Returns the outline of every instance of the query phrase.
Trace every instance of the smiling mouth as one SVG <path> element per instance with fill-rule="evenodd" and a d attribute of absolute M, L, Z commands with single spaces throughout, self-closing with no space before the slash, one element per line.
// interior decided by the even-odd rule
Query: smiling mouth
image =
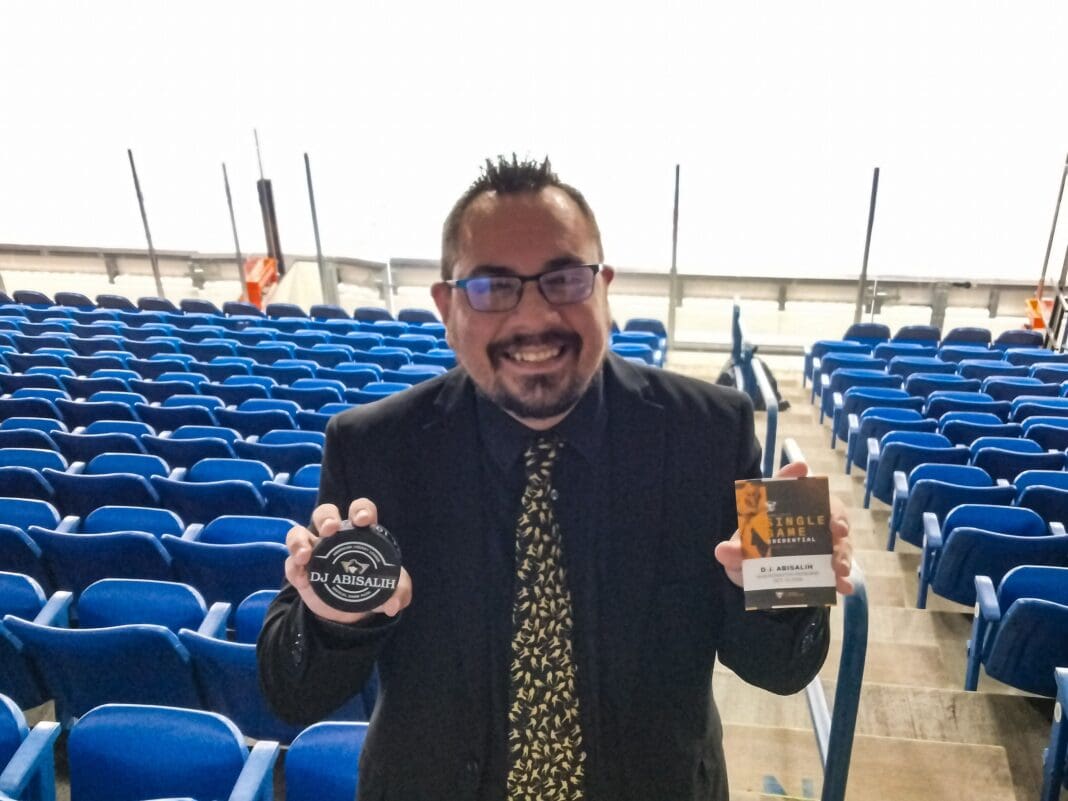
<path fill-rule="evenodd" d="M 535 337 L 517 337 L 507 342 L 492 345 L 489 349 L 490 359 L 496 364 L 502 362 L 531 367 L 550 364 L 571 352 L 578 353 L 581 343 L 577 336 L 562 333 Z"/>

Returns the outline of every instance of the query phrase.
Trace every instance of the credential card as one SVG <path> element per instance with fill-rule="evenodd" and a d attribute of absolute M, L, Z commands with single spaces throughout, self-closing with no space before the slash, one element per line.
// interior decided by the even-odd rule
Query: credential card
<path fill-rule="evenodd" d="M 794 479 L 741 480 L 736 482 L 738 522 L 744 560 L 742 568 L 746 610 L 831 605 L 836 603 L 835 577 L 832 565 L 833 543 L 830 527 L 830 505 L 828 481 L 826 477 L 807 477 Z"/>

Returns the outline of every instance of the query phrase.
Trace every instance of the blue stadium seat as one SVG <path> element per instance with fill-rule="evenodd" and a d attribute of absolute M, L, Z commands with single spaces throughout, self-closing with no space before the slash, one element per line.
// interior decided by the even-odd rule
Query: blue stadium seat
<path fill-rule="evenodd" d="M 219 714 L 194 709 L 108 704 L 87 714 L 72 729 L 68 743 L 71 796 L 74 801 L 141 801 L 148 798 L 229 799 L 233 801 L 269 801 L 272 797 L 272 772 L 279 750 L 279 743 L 265 740 L 256 743 L 250 751 L 239 728 Z M 123 781 L 116 783 L 115 776 L 123 776 Z"/>
<path fill-rule="evenodd" d="M 148 403 L 162 403 L 173 396 L 197 394 L 198 390 L 197 384 L 191 381 L 181 380 L 133 380 L 129 382 L 129 389 L 144 397 Z"/>
<path fill-rule="evenodd" d="M 1023 436 L 1033 440 L 1047 450 L 1065 450 L 1068 446 L 1068 417 L 1058 417 L 1038 415 L 1032 415 L 1022 422 Z"/>
<path fill-rule="evenodd" d="M 183 312 L 188 313 L 208 314 L 222 316 L 223 312 L 211 301 L 203 298 L 185 298 L 180 300 L 179 307 Z"/>
<path fill-rule="evenodd" d="M 1068 380 L 1068 365 L 1061 363 L 1035 363 L 1029 367 L 1028 375 L 1036 378 L 1045 383 L 1059 383 Z"/>
<path fill-rule="evenodd" d="M 1005 352 L 1005 360 L 1016 365 L 1032 366 L 1036 364 L 1062 364 L 1068 361 L 1068 353 L 1055 352 L 1044 348 L 1008 348 Z"/>
<path fill-rule="evenodd" d="M 304 363 L 298 364 L 255 364 L 251 369 L 253 375 L 268 377 L 274 380 L 277 385 L 289 385 L 302 378 L 313 378 L 319 368 L 315 362 L 308 364 Z"/>
<path fill-rule="evenodd" d="M 975 576 L 985 575 L 998 582 L 1013 567 L 1026 564 L 1068 566 L 1068 538 L 1059 522 L 1048 525 L 1032 510 L 1006 506 L 964 505 L 952 509 L 940 526 L 934 515 L 924 514 L 924 541 L 920 567 L 917 608 L 925 608 L 928 589 L 945 598 L 969 606 L 975 603 Z"/>
<path fill-rule="evenodd" d="M 411 325 L 420 325 L 426 323 L 434 324 L 440 322 L 434 312 L 426 309 L 418 308 L 404 308 L 399 311 L 397 315 L 397 320 Z M 631 330 L 638 330 L 633 327 Z"/>
<path fill-rule="evenodd" d="M 33 665 L 23 654 L 21 645 L 7 630 L 0 621 L 0 694 L 9 697 L 20 707 L 29 709 L 43 703 L 50 697 Z M 31 621 L 44 609 L 47 599 L 41 585 L 30 576 L 14 572 L 0 572 L 0 618 L 9 614 Z M 0 772 L 11 757 L 10 752 L 5 750 L 3 733 L 0 733 Z M 3 711 L 0 707 L 0 718 Z"/>
<path fill-rule="evenodd" d="M 322 722 L 309 727 L 294 740 L 287 755 L 285 774 L 287 801 L 347 801 L 355 797 L 359 782 L 358 768 L 367 726 L 362 723 Z"/>
<path fill-rule="evenodd" d="M 924 415 L 938 420 L 945 412 L 956 411 L 963 411 L 984 412 L 994 414 L 1003 422 L 1007 422 L 1010 410 L 1010 403 L 1006 401 L 996 401 L 986 393 L 976 392 L 936 391 L 929 395 L 924 410 Z"/>
<path fill-rule="evenodd" d="M 284 573 L 284 562 L 288 555 L 285 545 L 274 542 L 256 542 L 232 544 L 213 544 L 196 541 L 193 537 L 165 535 L 161 540 L 171 556 L 175 572 L 179 579 L 197 588 L 210 604 L 222 601 L 235 607 L 247 596 L 261 589 L 277 589 L 281 584 Z"/>
<path fill-rule="evenodd" d="M 833 416 L 834 407 L 845 395 L 848 390 L 863 387 L 868 388 L 901 389 L 902 381 L 900 377 L 880 370 L 868 369 L 838 368 L 829 376 L 820 375 L 820 383 L 822 387 L 820 401 L 820 423 L 828 416 Z"/>
<path fill-rule="evenodd" d="M 447 372 L 445 368 L 437 365 L 424 365 L 411 364 L 402 366 L 399 370 L 384 370 L 381 380 L 387 382 L 405 383 L 413 385 L 432 379 Z"/>
<path fill-rule="evenodd" d="M 983 379 L 981 390 L 997 400 L 1005 400 L 1012 401 L 1022 395 L 1033 395 L 1055 397 L 1059 395 L 1060 385 L 1056 383 L 1044 383 L 1033 377 L 1015 377 L 994 376 Z"/>
<path fill-rule="evenodd" d="M 52 592 L 54 585 L 51 576 L 42 560 L 39 546 L 18 526 L 0 523 L 0 570 L 21 574 L 33 579 L 47 592 Z"/>
<path fill-rule="evenodd" d="M 907 477 L 902 473 L 895 474 L 895 486 L 891 513 L 888 523 L 888 535 L 887 550 L 893 551 L 898 537 L 918 547 L 922 547 L 924 531 L 923 515 L 927 512 L 933 513 L 939 522 L 955 507 L 964 504 L 1011 505 L 1015 496 L 1015 488 L 1007 484 L 997 484 L 980 468 L 964 465 L 923 464 L 914 468 Z"/>
<path fill-rule="evenodd" d="M 267 403 L 280 404 L 289 403 L 285 401 L 251 399 L 244 402 L 236 409 L 220 409 L 216 411 L 219 424 L 239 431 L 243 437 L 261 436 L 272 430 L 297 428 L 294 416 L 299 409 L 294 403 L 291 407 L 265 407 L 258 405 Z"/>
<path fill-rule="evenodd" d="M 265 317 L 264 313 L 260 308 L 253 304 L 241 301 L 228 301 L 223 303 L 223 311 L 225 315 L 232 316 L 242 316 Z"/>
<path fill-rule="evenodd" d="M 890 387 L 854 386 L 834 396 L 831 417 L 832 434 L 830 447 L 835 448 L 838 438 L 848 442 L 849 430 L 852 416 L 861 415 L 871 408 L 908 410 L 919 413 L 923 406 L 923 399 L 909 394 L 903 390 Z M 859 447 L 864 449 L 864 442 Z"/>
<path fill-rule="evenodd" d="M 971 326 L 965 327 L 957 327 L 952 329 L 943 336 L 942 341 L 943 344 L 952 343 L 970 343 L 988 346 L 991 342 L 991 333 L 989 329 L 983 327 Z"/>
<path fill-rule="evenodd" d="M 94 393 L 105 391 L 126 391 L 130 389 L 129 384 L 125 381 L 118 378 L 96 377 L 82 377 L 68 376 L 59 379 L 63 387 L 71 398 L 86 400 Z"/>
<path fill-rule="evenodd" d="M 206 525 L 194 524 L 184 534 L 186 538 L 209 544 L 228 545 L 261 542 L 272 542 L 284 544 L 287 533 L 296 523 L 291 519 L 268 516 L 223 515 L 214 519 Z"/>
<path fill-rule="evenodd" d="M 937 355 L 938 349 L 934 345 L 916 342 L 891 342 L 887 341 L 875 345 L 872 351 L 872 356 L 888 361 L 897 356 L 908 356 L 933 357 Z"/>
<path fill-rule="evenodd" d="M 245 460 L 208 458 L 199 461 L 189 468 L 177 468 L 171 477 L 152 476 L 151 481 L 159 496 L 161 505 L 176 512 L 186 523 L 205 523 L 223 514 L 240 514 L 257 515 L 265 513 L 266 505 L 259 489 L 261 482 L 272 478 L 269 469 L 261 463 L 262 472 L 257 473 L 255 482 L 244 478 L 222 478 L 226 475 L 248 475 L 254 466 Z"/>
<path fill-rule="evenodd" d="M 352 319 L 343 308 L 335 304 L 320 303 L 311 305 L 309 311 L 309 316 L 316 319 Z"/>
<path fill-rule="evenodd" d="M 979 379 L 970 379 L 954 374 L 917 372 L 911 374 L 906 378 L 904 387 L 909 394 L 925 397 L 938 390 L 979 391 L 982 383 Z"/>
<path fill-rule="evenodd" d="M 973 621 L 964 686 L 965 690 L 976 691 L 981 667 L 993 678 L 1028 692 L 1048 696 L 1056 696 L 1055 669 L 1068 663 L 1068 567 L 1020 566 L 998 580 L 985 576 L 976 577 L 977 612 Z"/>
<path fill-rule="evenodd" d="M 380 307 L 370 307 L 367 306 L 354 308 L 353 319 L 362 322 L 391 321 L 394 319 L 392 315 L 387 309 Z"/>
<path fill-rule="evenodd" d="M 59 450 L 55 440 L 45 432 L 35 428 L 0 428 L 0 449 L 13 448 L 25 448 Z"/>
<path fill-rule="evenodd" d="M 36 373 L 32 374 L 12 374 L 0 373 L 0 393 L 9 394 L 25 388 L 42 388 L 63 390 L 63 386 L 57 377 L 47 374 Z"/>
<path fill-rule="evenodd" d="M 223 437 L 232 430 L 217 425 L 211 437 L 186 438 L 178 434 L 184 429 L 196 429 L 202 426 L 181 426 L 170 436 L 143 436 L 141 441 L 147 451 L 162 458 L 173 468 L 189 468 L 202 459 L 207 458 L 234 458 L 236 454 L 231 444 Z"/>
<path fill-rule="evenodd" d="M 101 433 L 99 434 L 54 432 L 53 438 L 59 450 L 69 462 L 88 462 L 103 453 L 145 454 L 145 450 L 138 437 L 128 433 Z"/>
<path fill-rule="evenodd" d="M 901 408 L 889 406 L 872 406 L 863 410 L 859 415 L 852 413 L 848 415 L 848 429 L 846 440 L 845 472 L 850 475 L 853 464 L 864 469 L 867 464 L 867 448 L 869 439 L 880 440 L 884 434 L 895 430 L 933 432 L 937 429 L 937 422 L 922 417 L 916 408 Z"/>
<path fill-rule="evenodd" d="M 88 463 L 81 472 L 56 470 L 47 468 L 43 471 L 45 477 L 56 490 L 56 503 L 64 514 L 84 516 L 100 506 L 107 505 L 120 498 L 126 505 L 158 507 L 160 499 L 144 474 L 131 471 L 147 464 L 153 465 L 153 472 L 166 471 L 167 466 L 160 461 L 160 457 L 142 454 L 101 454 Z M 114 468 L 125 464 L 125 469 L 118 473 Z"/>
<path fill-rule="evenodd" d="M 289 400 L 298 404 L 300 408 L 313 411 L 328 403 L 342 402 L 342 393 L 334 388 L 325 386 L 315 387 L 278 386 L 271 389 L 271 397 L 276 399 Z"/>
<path fill-rule="evenodd" d="M 149 424 L 157 431 L 172 431 L 186 425 L 205 426 L 215 426 L 220 424 L 213 410 L 201 405 L 189 405 L 155 406 L 147 404 L 138 404 L 135 411 L 140 419 Z M 147 443 L 143 444 L 152 452 Z"/>
<path fill-rule="evenodd" d="M 842 339 L 861 342 L 873 346 L 890 339 L 890 330 L 888 326 L 882 323 L 867 322 L 869 323 L 858 322 L 850 325 L 844 334 Z"/>
<path fill-rule="evenodd" d="M 966 360 L 983 360 L 1002 355 L 998 351 L 991 352 L 986 346 L 968 345 L 963 344 L 955 345 L 948 345 L 944 344 L 937 349 L 937 356 L 944 361 L 956 363 Z"/>
<path fill-rule="evenodd" d="M 310 520 L 317 495 L 320 476 L 320 465 L 316 463 L 303 467 L 293 474 L 289 484 L 275 483 L 264 483 L 261 488 L 267 504 L 267 514 L 299 521 L 303 524 Z"/>
<path fill-rule="evenodd" d="M 994 480 L 1003 479 L 1012 483 L 1018 474 L 1027 470 L 1059 470 L 1065 467 L 1065 453 L 1060 451 L 1052 452 L 1042 452 L 1040 446 L 1031 440 L 1024 439 L 1017 442 L 1033 444 L 1040 452 L 1026 453 L 1002 447 L 983 448 L 977 451 L 972 459 L 971 463 L 985 470 Z M 981 439 L 972 444 L 973 449 Z"/>
<path fill-rule="evenodd" d="M 63 419 L 69 427 L 86 426 L 97 420 L 128 420 L 135 421 L 139 419 L 137 412 L 126 402 L 114 401 L 95 401 L 91 399 L 86 401 L 61 400 L 55 401 L 55 406 L 61 414 Z M 100 392 L 91 397 L 99 397 Z"/>
<path fill-rule="evenodd" d="M 1050 743 L 1043 756 L 1043 785 L 1039 801 L 1060 801 L 1062 787 L 1068 790 L 1068 717 L 1065 713 L 1068 708 L 1068 667 L 1058 667 L 1055 674 L 1056 690 L 1056 702 L 1051 730 Z"/>
<path fill-rule="evenodd" d="M 4 624 L 22 644 L 54 699 L 57 718 L 64 726 L 101 704 L 120 702 L 169 705 L 196 708 L 200 702 L 188 655 L 175 634 L 164 626 L 152 623 L 138 623 L 74 629 L 62 624 L 71 602 L 70 593 L 59 592 L 49 601 L 66 601 L 49 618 L 42 614 L 33 622 L 7 615 Z M 146 742 L 153 741 L 161 734 L 155 731 L 152 738 L 140 738 Z M 140 607 L 132 605 L 135 613 Z"/>
<path fill-rule="evenodd" d="M 60 291 L 55 294 L 55 305 L 60 306 L 68 306 L 76 308 L 95 308 L 95 303 L 82 293 L 71 291 Z"/>
<path fill-rule="evenodd" d="M 64 420 L 57 406 L 51 402 L 40 398 L 0 398 L 0 422 L 12 417 L 29 418 L 42 418 L 58 420 Z"/>
<path fill-rule="evenodd" d="M 1002 349 L 1006 349 L 1010 347 L 1030 347 L 1034 348 L 1041 347 L 1044 341 L 1044 336 L 1042 332 L 1038 331 L 1022 329 L 1008 329 L 997 336 L 992 343 L 992 347 Z"/>
<path fill-rule="evenodd" d="M 1022 425 L 1015 423 L 1004 423 L 995 414 L 980 412 L 946 412 L 939 420 L 939 432 L 946 436 L 954 444 L 969 445 L 980 437 L 1020 437 L 1023 433 Z"/>
<path fill-rule="evenodd" d="M 861 370 L 868 370 L 880 372 L 886 372 L 887 361 L 883 359 L 874 357 L 869 353 L 862 351 L 857 352 L 849 351 L 831 351 L 819 358 L 813 360 L 812 367 L 810 399 L 814 401 L 815 397 L 821 397 L 828 386 L 831 377 L 835 371 L 840 369 Z"/>
<path fill-rule="evenodd" d="M 353 365 L 340 365 L 336 368 L 320 368 L 317 372 L 317 377 L 321 379 L 334 380 L 342 383 L 348 389 L 359 389 L 368 383 L 380 380 L 384 372 L 379 365 L 360 366 Z"/>
<path fill-rule="evenodd" d="M 16 527 L 25 531 L 31 526 L 36 525 L 63 530 L 69 530 L 77 522 L 71 518 L 62 519 L 54 506 L 47 502 L 38 500 L 7 497 L 0 497 L 0 523 Z"/>
<path fill-rule="evenodd" d="M 924 463 L 965 464 L 969 455 L 968 450 L 961 446 L 954 446 L 941 434 L 918 432 L 890 432 L 878 443 L 870 442 L 865 489 L 864 508 L 869 508 L 872 495 L 886 504 L 891 504 L 894 487 L 894 475 L 898 470 L 908 475 L 914 467 Z"/>
<path fill-rule="evenodd" d="M 933 344 L 937 345 L 941 337 L 941 333 L 938 327 L 931 325 L 907 325 L 901 327 L 893 336 L 891 341 L 898 342 L 917 342 Z"/>
<path fill-rule="evenodd" d="M 294 473 L 304 466 L 321 462 L 323 446 L 307 442 L 289 442 L 273 444 L 260 439 L 259 441 L 242 440 L 234 443 L 233 447 L 237 456 L 246 459 L 257 459 L 267 464 L 274 473 Z M 308 433 L 294 431 L 293 433 Z"/>
<path fill-rule="evenodd" d="M 21 710 L 11 698 L 0 696 L 0 797 L 14 801 L 55 801 L 55 769 L 53 749 L 60 732 L 59 724 L 49 721 L 42 721 L 29 728 Z"/>

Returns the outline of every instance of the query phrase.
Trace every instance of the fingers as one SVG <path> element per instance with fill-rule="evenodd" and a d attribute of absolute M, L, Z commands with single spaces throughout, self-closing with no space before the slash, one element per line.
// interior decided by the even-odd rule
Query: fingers
<path fill-rule="evenodd" d="M 737 586 L 742 587 L 742 566 L 743 558 L 739 531 L 735 531 L 731 539 L 718 543 L 714 552 L 715 557 L 723 567 L 729 579 Z"/>
<path fill-rule="evenodd" d="M 850 524 L 845 505 L 836 497 L 831 496 L 831 529 L 833 544 L 833 556 L 832 563 L 836 578 L 837 589 L 842 594 L 847 595 L 853 593 L 853 584 L 849 578 L 852 568 L 853 545 L 849 538 Z"/>
<path fill-rule="evenodd" d="M 378 523 L 377 508 L 373 501 L 366 498 L 360 498 L 353 501 L 350 505 L 348 515 L 348 519 L 353 525 L 365 527 L 376 525 Z"/>
<path fill-rule="evenodd" d="M 393 617 L 398 614 L 410 604 L 412 596 L 412 585 L 411 578 L 407 571 L 402 566 L 398 582 L 397 587 L 388 601 L 372 611 Z"/>
<path fill-rule="evenodd" d="M 792 462 L 780 468 L 774 475 L 774 478 L 797 478 L 804 477 L 808 474 L 809 470 L 807 463 L 803 462 Z"/>

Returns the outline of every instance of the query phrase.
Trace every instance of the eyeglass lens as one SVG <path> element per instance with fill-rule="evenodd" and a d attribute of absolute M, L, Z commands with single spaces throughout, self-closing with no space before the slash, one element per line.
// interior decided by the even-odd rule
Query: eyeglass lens
<path fill-rule="evenodd" d="M 540 290 L 548 302 L 554 305 L 565 305 L 585 301 L 592 292 L 596 272 L 588 265 L 578 265 L 541 274 L 536 279 Z M 487 276 L 469 279 L 463 284 L 470 305 L 477 311 L 504 311 L 518 306 L 525 280 L 514 276 Z"/>

